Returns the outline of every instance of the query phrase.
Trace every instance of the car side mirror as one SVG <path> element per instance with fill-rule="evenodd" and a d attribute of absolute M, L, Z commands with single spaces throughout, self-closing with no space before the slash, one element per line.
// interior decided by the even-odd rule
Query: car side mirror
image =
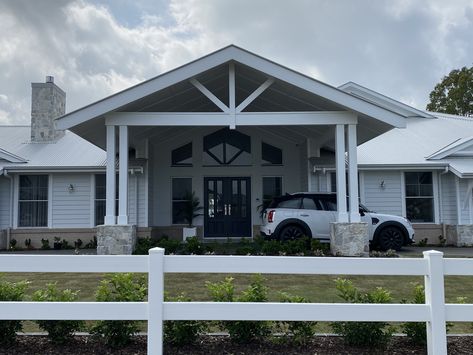
<path fill-rule="evenodd" d="M 359 210 L 360 216 L 365 216 L 365 214 L 364 210 L 361 209 Z"/>

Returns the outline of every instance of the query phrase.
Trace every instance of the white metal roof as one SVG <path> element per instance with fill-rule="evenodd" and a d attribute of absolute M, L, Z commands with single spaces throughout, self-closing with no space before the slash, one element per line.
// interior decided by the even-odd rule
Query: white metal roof
<path fill-rule="evenodd" d="M 360 168 L 398 166 L 421 166 L 425 167 L 444 166 L 451 166 L 456 174 L 460 176 L 473 173 L 473 157 L 452 159 L 448 157 L 441 159 L 428 159 L 440 151 L 444 151 L 446 147 L 459 146 L 458 142 L 468 142 L 473 136 L 473 119 L 464 117 L 437 113 L 431 113 L 435 118 L 426 118 L 406 119 L 407 127 L 401 130 L 396 128 L 359 146 L 358 151 L 358 161 Z"/>
<path fill-rule="evenodd" d="M 32 143 L 30 135 L 30 126 L 0 126 L 0 150 L 6 152 L 10 155 L 24 160 L 24 162 L 15 162 L 10 159 L 6 159 L 0 160 L 0 173 L 5 169 L 10 170 L 35 170 L 48 169 L 53 170 L 63 168 L 68 170 L 93 168 L 105 166 L 106 154 L 103 150 L 92 144 L 70 131 L 66 131 L 64 136 L 55 142 L 49 143 Z"/>

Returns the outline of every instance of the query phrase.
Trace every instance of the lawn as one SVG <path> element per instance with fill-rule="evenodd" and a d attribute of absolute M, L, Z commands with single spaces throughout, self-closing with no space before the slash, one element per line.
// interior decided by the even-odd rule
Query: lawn
<path fill-rule="evenodd" d="M 314 302 L 342 302 L 337 295 L 334 281 L 337 276 L 327 275 L 265 275 L 266 285 L 270 288 L 269 297 L 270 301 L 279 301 L 279 292 L 286 292 L 302 296 Z M 74 290 L 80 290 L 80 301 L 93 301 L 95 290 L 104 274 L 52 273 L 19 273 L 17 274 L 3 274 L 6 279 L 12 281 L 27 280 L 31 282 L 27 293 L 28 297 L 36 290 L 42 287 L 49 282 L 57 282 L 60 288 L 70 288 Z M 208 301 L 209 297 L 205 285 L 206 281 L 214 282 L 222 280 L 227 276 L 235 277 L 235 284 L 237 292 L 245 288 L 250 283 L 251 275 L 243 274 L 234 275 L 214 274 L 166 274 L 165 279 L 165 290 L 170 296 L 184 293 L 196 301 Z M 348 276 L 360 290 L 369 290 L 379 286 L 391 291 L 394 301 L 399 302 L 404 299 L 409 299 L 412 291 L 412 283 L 423 283 L 423 277 L 387 276 Z M 445 287 L 447 303 L 457 303 L 457 297 L 467 297 L 470 302 L 473 298 L 473 277 L 450 276 L 446 278 Z M 471 332 L 472 328 L 469 323 L 456 323 L 450 332 Z M 321 322 L 319 331 L 329 332 L 330 328 Z M 28 322 L 25 330 L 35 330 L 35 327 Z"/>

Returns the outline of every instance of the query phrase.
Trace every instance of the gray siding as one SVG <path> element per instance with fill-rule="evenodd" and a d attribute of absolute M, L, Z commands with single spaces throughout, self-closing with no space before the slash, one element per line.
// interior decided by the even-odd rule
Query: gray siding
<path fill-rule="evenodd" d="M 91 212 L 90 208 L 91 202 L 91 179 L 90 174 L 71 173 L 69 174 L 52 174 L 53 181 L 52 186 L 52 228 L 68 228 L 91 227 Z M 69 188 L 70 183 L 74 186 L 74 190 L 70 193 Z"/>
<path fill-rule="evenodd" d="M 311 184 L 310 191 L 315 192 L 328 192 L 327 183 L 328 185 L 329 175 L 331 173 L 327 172 L 323 173 L 322 171 L 317 171 L 316 173 L 311 175 Z"/>
<path fill-rule="evenodd" d="M 134 175 L 129 175 L 129 187 L 128 191 L 129 201 L 129 206 L 128 211 L 130 224 L 136 224 L 139 226 L 146 226 L 146 221 L 145 219 L 146 215 L 145 210 L 146 206 L 145 195 L 145 174 L 138 174 Z"/>
<path fill-rule="evenodd" d="M 11 211 L 10 210 L 10 180 L 4 177 L 0 177 L 0 229 L 10 227 L 10 215 Z"/>
<path fill-rule="evenodd" d="M 364 171 L 364 201 L 368 208 L 380 213 L 385 213 L 398 215 L 402 215 L 402 200 L 401 193 L 402 189 L 401 182 L 401 173 L 398 171 Z M 385 187 L 381 188 L 380 184 L 384 179 Z"/>
<path fill-rule="evenodd" d="M 441 222 L 449 224 L 457 224 L 457 210 L 455 176 L 451 173 L 447 173 L 449 174 L 439 175 L 441 187 Z"/>
<path fill-rule="evenodd" d="M 461 219 L 460 224 L 469 224 L 473 222 L 470 210 L 472 205 L 471 201 L 472 197 L 468 192 L 468 186 L 471 179 L 459 179 L 459 188 Z M 470 200 L 465 200 L 467 198 Z"/>
<path fill-rule="evenodd" d="M 301 191 L 309 191 L 308 170 L 308 161 L 307 146 L 307 142 L 302 143 L 299 148 L 300 150 L 300 171 L 301 187 Z"/>

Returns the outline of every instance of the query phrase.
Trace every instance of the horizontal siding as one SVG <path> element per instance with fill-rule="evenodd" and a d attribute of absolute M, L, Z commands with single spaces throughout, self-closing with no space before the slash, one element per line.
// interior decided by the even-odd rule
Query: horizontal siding
<path fill-rule="evenodd" d="M 129 198 L 129 206 L 128 210 L 129 216 L 129 222 L 132 224 L 136 224 L 139 226 L 146 226 L 146 222 L 145 219 L 146 215 L 145 210 L 146 206 L 145 181 L 145 174 L 138 174 L 136 175 L 131 175 L 129 179 L 129 190 L 128 194 Z"/>
<path fill-rule="evenodd" d="M 402 200 L 401 193 L 402 189 L 401 184 L 401 173 L 398 171 L 364 171 L 364 200 L 367 207 L 377 212 L 398 215 L 402 215 Z M 381 181 L 384 181 L 384 189 L 380 185 Z"/>
<path fill-rule="evenodd" d="M 449 224 L 457 224 L 457 210 L 456 193 L 455 176 L 451 173 L 447 173 L 449 174 L 440 175 L 441 183 L 441 214 L 442 218 L 441 222 Z"/>
<path fill-rule="evenodd" d="M 328 192 L 327 186 L 330 172 L 322 173 L 321 171 L 315 172 L 317 173 L 311 175 L 311 184 L 310 191 L 315 192 Z"/>
<path fill-rule="evenodd" d="M 52 226 L 55 228 L 71 228 L 90 227 L 92 210 L 90 212 L 91 196 L 91 181 L 90 174 L 76 174 L 53 174 L 52 201 Z M 74 190 L 70 193 L 69 188 L 70 183 L 74 186 Z"/>
<path fill-rule="evenodd" d="M 459 184 L 460 206 L 461 220 L 461 224 L 469 224 L 473 223 L 471 216 L 470 210 L 471 206 L 471 201 L 472 197 L 468 190 L 469 190 L 469 183 L 473 179 L 460 179 Z M 464 200 L 468 198 L 470 200 Z"/>
<path fill-rule="evenodd" d="M 10 207 L 10 180 L 4 177 L 0 177 L 0 229 L 6 228 L 10 226 L 10 212 L 11 214 Z"/>

